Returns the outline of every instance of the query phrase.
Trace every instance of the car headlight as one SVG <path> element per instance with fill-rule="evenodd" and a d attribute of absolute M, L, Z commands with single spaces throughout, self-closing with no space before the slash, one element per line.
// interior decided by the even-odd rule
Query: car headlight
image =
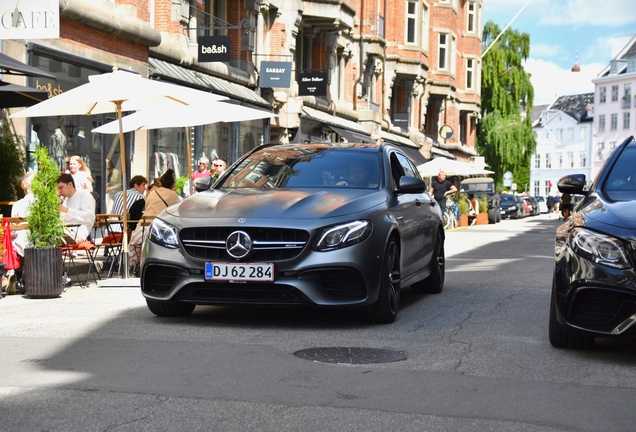
<path fill-rule="evenodd" d="M 326 251 L 338 249 L 350 246 L 361 242 L 368 238 L 372 230 L 372 224 L 368 221 L 360 220 L 325 228 L 320 235 L 317 243 L 314 249 L 318 251 Z"/>
<path fill-rule="evenodd" d="M 178 238 L 173 227 L 165 222 L 159 219 L 154 219 L 151 225 L 149 237 L 151 241 L 165 247 L 172 248 L 178 248 Z"/>
<path fill-rule="evenodd" d="M 581 228 L 575 228 L 570 235 L 570 246 L 575 253 L 591 261 L 612 267 L 621 269 L 630 268 L 631 266 L 622 241 L 616 238 Z"/>
<path fill-rule="evenodd" d="M 514 205 L 510 207 L 509 206 L 509 210 L 515 210 L 518 208 Z"/>

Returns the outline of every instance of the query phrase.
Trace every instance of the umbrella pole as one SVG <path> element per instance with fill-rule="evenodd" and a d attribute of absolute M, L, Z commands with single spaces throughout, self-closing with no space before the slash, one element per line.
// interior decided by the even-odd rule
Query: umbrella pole
<path fill-rule="evenodd" d="M 127 200 L 127 190 L 125 182 L 127 177 L 126 172 L 126 165 L 125 146 L 123 130 L 121 104 L 122 106 L 123 101 L 115 101 L 117 112 L 119 127 L 120 154 L 121 160 L 122 186 L 122 191 L 124 191 L 122 195 L 123 200 L 122 204 L 123 214 L 123 240 L 122 244 L 123 250 L 123 278 L 128 279 L 129 275 L 128 262 L 129 252 L 127 230 L 128 226 L 127 221 L 128 221 Z"/>
<path fill-rule="evenodd" d="M 192 169 L 191 150 L 191 146 L 190 127 L 186 125 L 186 160 L 188 164 L 188 195 L 192 194 Z"/>

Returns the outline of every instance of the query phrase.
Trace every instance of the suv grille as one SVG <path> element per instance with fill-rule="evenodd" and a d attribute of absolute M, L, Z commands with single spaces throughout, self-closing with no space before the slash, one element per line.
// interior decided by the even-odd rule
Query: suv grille
<path fill-rule="evenodd" d="M 236 261 L 226 251 L 225 243 L 228 236 L 237 229 L 249 234 L 253 243 L 253 252 L 247 257 L 250 261 L 261 262 L 273 262 L 293 259 L 301 253 L 309 239 L 309 234 L 303 230 L 279 228 L 229 227 L 202 227 L 198 228 L 185 228 L 180 231 L 180 239 L 187 253 L 193 257 L 213 261 Z"/>

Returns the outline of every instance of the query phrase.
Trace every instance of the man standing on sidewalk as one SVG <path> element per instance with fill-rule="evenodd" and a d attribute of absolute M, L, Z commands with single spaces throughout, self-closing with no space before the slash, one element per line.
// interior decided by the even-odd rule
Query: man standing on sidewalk
<path fill-rule="evenodd" d="M 457 189 L 451 182 L 446 179 L 446 173 L 440 170 L 438 174 L 437 179 L 431 182 L 430 192 L 434 197 L 440 206 L 442 215 L 444 214 L 446 206 L 446 196 L 453 193 L 457 191 Z"/>

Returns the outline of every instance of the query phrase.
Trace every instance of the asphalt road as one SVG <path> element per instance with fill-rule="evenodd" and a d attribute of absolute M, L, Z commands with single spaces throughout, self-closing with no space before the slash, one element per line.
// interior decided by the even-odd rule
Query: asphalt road
<path fill-rule="evenodd" d="M 137 288 L 70 288 L 60 299 L 36 300 L 13 296 L 0 299 L 0 431 L 179 431 L 183 430 L 244 431 L 633 431 L 636 427 L 636 373 L 636 350 L 629 340 L 605 340 L 589 351 L 561 350 L 550 347 L 547 330 L 554 232 L 559 221 L 543 216 L 447 232 L 447 277 L 444 291 L 438 295 L 416 295 L 404 289 L 398 320 L 392 325 L 370 325 L 363 314 L 324 310 L 198 307 L 190 318 L 160 319 L 149 313 Z M 313 347 L 361 347 L 404 351 L 408 359 L 392 363 L 357 365 L 324 364 L 297 358 L 293 352 Z"/>

